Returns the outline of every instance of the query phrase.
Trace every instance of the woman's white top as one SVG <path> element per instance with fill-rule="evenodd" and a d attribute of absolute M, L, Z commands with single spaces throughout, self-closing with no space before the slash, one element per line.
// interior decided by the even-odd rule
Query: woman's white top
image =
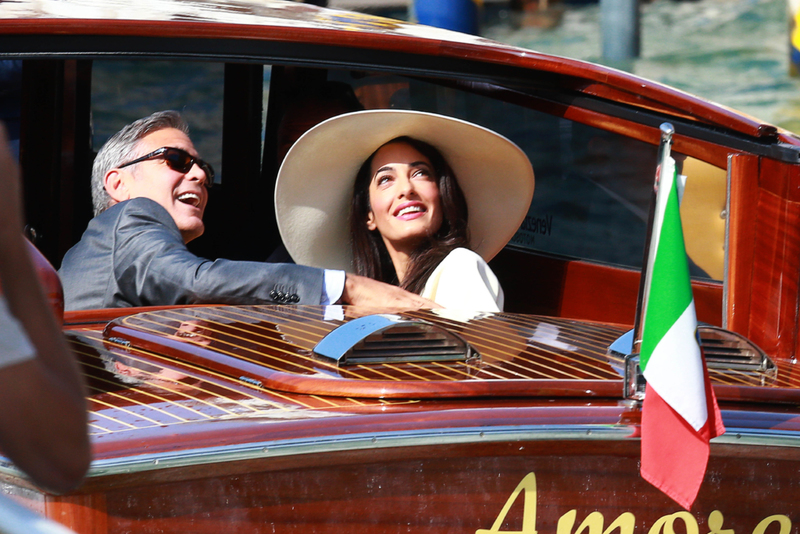
<path fill-rule="evenodd" d="M 445 257 L 433 272 L 427 281 L 421 295 L 448 309 L 459 309 L 477 311 L 502 311 L 504 300 L 503 290 L 496 277 L 482 257 L 467 248 L 456 248 Z"/>

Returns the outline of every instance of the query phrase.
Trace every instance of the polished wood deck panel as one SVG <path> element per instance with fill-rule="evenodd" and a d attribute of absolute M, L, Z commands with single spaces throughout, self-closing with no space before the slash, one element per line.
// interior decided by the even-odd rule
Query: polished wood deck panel
<path fill-rule="evenodd" d="M 325 318 L 338 314 L 359 315 L 353 308 L 301 306 L 186 307 L 149 311 L 114 319 L 103 331 L 74 331 L 69 336 L 82 364 L 90 390 L 91 433 L 99 436 L 207 421 L 232 421 L 255 417 L 272 420 L 338 417 L 347 414 L 421 409 L 420 403 L 450 399 L 524 398 L 621 398 L 622 361 L 606 354 L 607 347 L 626 329 L 615 325 L 591 324 L 549 317 L 484 314 L 458 317 L 422 311 L 406 315 L 437 323 L 461 333 L 481 354 L 480 358 L 464 362 L 390 363 L 342 367 L 311 352 L 322 337 L 344 322 L 344 318 Z M 721 400 L 769 400 L 780 394 L 790 400 L 800 395 L 800 380 L 790 364 L 780 364 L 775 376 L 746 371 L 711 369 L 710 374 Z"/>

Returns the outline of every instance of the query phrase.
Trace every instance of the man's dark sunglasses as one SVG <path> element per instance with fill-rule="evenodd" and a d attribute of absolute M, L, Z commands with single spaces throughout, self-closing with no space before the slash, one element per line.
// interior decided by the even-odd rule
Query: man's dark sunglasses
<path fill-rule="evenodd" d="M 189 172 L 195 163 L 206 173 L 206 179 L 204 183 L 207 188 L 212 187 L 214 176 L 214 171 L 211 165 L 199 158 L 193 156 L 182 149 L 170 147 L 162 147 L 150 153 L 131 161 L 117 167 L 122 168 L 147 160 L 159 158 L 164 160 L 171 169 L 184 174 Z"/>

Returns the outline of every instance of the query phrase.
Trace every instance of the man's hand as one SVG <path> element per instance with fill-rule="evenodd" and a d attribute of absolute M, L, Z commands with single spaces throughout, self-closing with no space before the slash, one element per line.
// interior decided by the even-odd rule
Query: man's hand
<path fill-rule="evenodd" d="M 424 308 L 441 308 L 436 303 L 395 286 L 374 280 L 367 277 L 347 273 L 341 300 L 344 303 L 359 306 L 378 308 L 388 308 L 402 310 L 410 310 Z"/>

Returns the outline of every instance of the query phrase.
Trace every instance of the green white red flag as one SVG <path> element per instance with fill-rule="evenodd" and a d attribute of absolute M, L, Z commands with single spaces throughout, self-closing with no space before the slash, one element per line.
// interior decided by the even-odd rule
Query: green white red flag
<path fill-rule="evenodd" d="M 676 166 L 667 146 L 660 167 L 660 179 L 645 284 L 645 296 L 640 357 L 640 366 L 647 381 L 641 427 L 641 475 L 687 510 L 691 508 L 704 478 L 709 456 L 709 440 L 725 431 L 713 391 L 709 384 L 707 371 L 697 336 L 697 323 L 680 217 Z"/>

